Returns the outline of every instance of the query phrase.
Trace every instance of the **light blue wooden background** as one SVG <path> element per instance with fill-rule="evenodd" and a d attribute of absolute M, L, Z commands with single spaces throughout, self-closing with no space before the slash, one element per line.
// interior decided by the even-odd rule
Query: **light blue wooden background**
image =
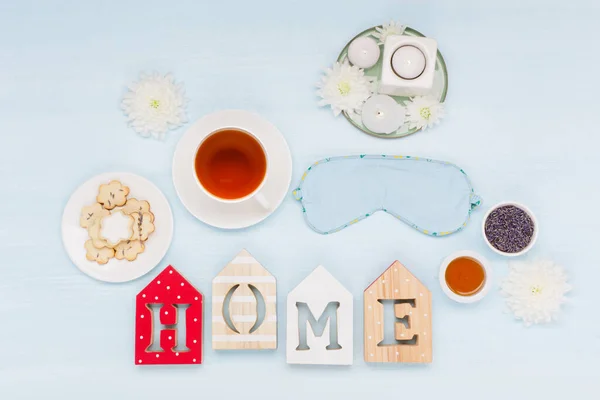
<path fill-rule="evenodd" d="M 145 399 L 182 398 L 306 399 L 443 397 L 512 398 L 593 398 L 598 388 L 600 345 L 598 224 L 600 207 L 598 140 L 600 7 L 595 0 L 413 1 L 388 0 L 188 1 L 4 1 L 0 2 L 0 376 L 0 399 Z M 463 306 L 447 301 L 436 282 L 439 262 L 452 251 L 471 248 L 491 258 L 498 279 L 506 275 L 507 262 L 486 249 L 480 233 L 482 209 L 464 232 L 441 240 L 424 236 L 383 214 L 325 238 L 308 229 L 291 195 L 269 220 L 251 229 L 231 233 L 210 229 L 189 215 L 176 196 L 171 179 L 172 153 L 185 128 L 172 133 L 164 143 L 140 139 L 126 125 L 118 106 L 125 87 L 142 70 L 172 71 L 187 87 L 190 120 L 226 107 L 256 111 L 278 125 L 293 150 L 294 184 L 308 165 L 320 157 L 361 152 L 419 155 L 455 162 L 466 169 L 485 202 L 483 209 L 500 200 L 515 199 L 532 207 L 540 221 L 541 235 L 531 256 L 551 257 L 567 267 L 575 289 L 560 323 L 527 329 L 510 318 L 496 289 L 479 305 Z M 244 246 L 279 278 L 280 349 L 272 353 L 216 353 L 210 350 L 210 323 L 205 330 L 205 363 L 200 367 L 140 368 L 133 365 L 133 310 L 135 294 L 167 263 L 172 263 L 208 296 L 211 280 L 221 267 Z M 401 140 L 379 140 L 358 132 L 349 123 L 317 108 L 313 85 L 347 40 L 358 31 L 394 18 L 438 39 L 449 68 L 448 117 L 438 129 Z M 110 170 L 130 171 L 148 177 L 162 189 L 172 204 L 175 220 L 175 239 L 163 264 L 147 277 L 122 285 L 101 284 L 83 275 L 70 263 L 62 247 L 59 226 L 62 210 L 71 192 L 88 177 Z M 362 290 L 396 258 L 403 262 L 432 290 L 434 299 L 434 363 L 429 366 L 374 366 L 362 361 Z M 322 263 L 355 294 L 355 365 L 350 368 L 296 367 L 285 364 L 285 295 L 317 265 Z"/>

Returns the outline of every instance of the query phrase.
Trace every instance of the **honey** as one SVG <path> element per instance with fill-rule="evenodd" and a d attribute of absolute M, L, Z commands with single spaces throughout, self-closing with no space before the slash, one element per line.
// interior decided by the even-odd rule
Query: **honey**
<path fill-rule="evenodd" d="M 472 258 L 468 257 L 459 257 L 450 262 L 445 272 L 445 279 L 448 286 L 455 294 L 462 296 L 471 296 L 478 293 L 483 288 L 486 277 L 484 268 L 479 262 Z"/>

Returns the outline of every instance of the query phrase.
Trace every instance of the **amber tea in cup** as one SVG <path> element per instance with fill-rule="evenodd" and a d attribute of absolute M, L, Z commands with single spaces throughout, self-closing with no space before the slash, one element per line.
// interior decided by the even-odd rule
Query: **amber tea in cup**
<path fill-rule="evenodd" d="M 254 136 L 244 131 L 233 128 L 228 128 L 211 133 L 200 145 L 196 153 L 194 165 L 196 177 L 201 186 L 210 194 L 220 199 L 231 201 L 243 199 L 255 193 L 261 186 L 266 176 L 267 170 L 267 158 L 262 145 Z"/>
<path fill-rule="evenodd" d="M 471 296 L 476 294 L 481 291 L 485 283 L 486 275 L 483 265 L 476 260 L 470 257 L 462 256 L 451 261 L 448 265 L 445 272 L 445 281 L 450 290 L 460 296 Z"/>

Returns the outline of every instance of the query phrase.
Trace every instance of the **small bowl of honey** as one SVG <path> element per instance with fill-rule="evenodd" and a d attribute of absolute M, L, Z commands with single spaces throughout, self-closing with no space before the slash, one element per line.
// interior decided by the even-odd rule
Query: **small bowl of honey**
<path fill-rule="evenodd" d="M 492 271 L 489 262 L 482 256 L 472 251 L 459 251 L 448 256 L 443 262 L 440 268 L 439 280 L 443 291 L 452 300 L 462 303 L 473 303 L 481 300 L 487 293 L 491 285 L 491 275 Z"/>

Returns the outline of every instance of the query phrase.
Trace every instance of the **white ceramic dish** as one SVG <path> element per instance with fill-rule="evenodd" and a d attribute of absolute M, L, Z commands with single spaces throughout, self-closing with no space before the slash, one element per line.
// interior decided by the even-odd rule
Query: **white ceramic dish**
<path fill-rule="evenodd" d="M 114 172 L 116 173 L 105 173 L 92 178 L 77 188 L 68 201 L 63 212 L 62 223 L 62 238 L 65 249 L 72 262 L 84 273 L 97 280 L 114 283 L 131 281 L 140 277 L 151 271 L 164 257 L 171 243 L 173 232 L 173 217 L 168 201 L 160 190 L 148 180 L 135 174 Z M 151 207 L 151 211 L 155 216 L 154 224 L 156 228 L 145 243 L 145 251 L 138 255 L 137 259 L 133 261 L 110 259 L 108 263 L 104 265 L 86 259 L 86 251 L 83 244 L 89 239 L 87 230 L 81 227 L 79 223 L 80 214 L 83 207 L 94 203 L 97 195 L 99 186 L 112 180 L 118 180 L 130 188 L 129 198 L 148 201 Z"/>
<path fill-rule="evenodd" d="M 451 299 L 460 303 L 474 303 L 480 301 L 488 293 L 491 286 L 492 278 L 492 270 L 489 261 L 484 257 L 472 251 L 459 251 L 452 254 L 445 258 L 440 267 L 439 276 L 440 285 L 444 293 Z M 470 258 L 475 260 L 484 268 L 485 274 L 485 281 L 480 291 L 473 295 L 469 296 L 461 296 L 452 291 L 446 283 L 445 274 L 449 264 L 454 260 L 463 257 Z"/>
<path fill-rule="evenodd" d="M 292 162 L 290 150 L 283 136 L 275 126 L 263 118 L 253 113 L 241 110 L 224 110 L 203 117 L 193 124 L 181 138 L 176 148 L 173 160 L 172 174 L 174 185 L 180 199 L 189 212 L 201 221 L 212 226 L 225 229 L 241 229 L 261 222 L 275 211 L 288 193 L 291 180 L 292 168 Z M 265 209 L 260 203 L 251 199 L 241 202 L 227 203 L 218 201 L 207 194 L 201 189 L 197 181 L 194 168 L 195 155 L 199 144 L 207 136 L 213 132 L 224 128 L 236 128 L 250 132 L 258 138 L 268 154 L 270 165 L 264 185 L 260 191 L 271 205 L 269 209 Z"/>
<path fill-rule="evenodd" d="M 505 256 L 511 257 L 515 257 L 523 255 L 529 251 L 535 244 L 537 240 L 539 228 L 538 222 L 535 216 L 531 211 L 531 210 L 522 204 L 512 201 L 506 201 L 497 204 L 490 208 L 486 213 L 483 219 L 482 226 L 482 231 L 483 237 L 487 245 L 496 253 Z M 519 252 L 513 253 L 509 253 L 503 252 L 497 249 L 491 244 L 487 238 L 485 231 L 485 224 L 489 215 L 496 209 L 504 206 L 508 206 L 511 205 L 520 208 L 528 214 L 532 221 L 534 226 L 534 231 L 529 245 Z"/>

